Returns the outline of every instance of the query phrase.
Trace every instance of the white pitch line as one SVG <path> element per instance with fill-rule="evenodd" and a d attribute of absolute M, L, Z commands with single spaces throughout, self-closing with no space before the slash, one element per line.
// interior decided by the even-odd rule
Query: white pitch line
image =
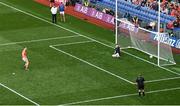
<path fill-rule="evenodd" d="M 60 105 L 57 106 L 70 105 L 75 105 L 83 103 L 95 102 L 98 101 L 107 100 L 119 98 L 127 97 L 134 96 L 138 95 L 138 93 L 134 93 L 130 94 L 122 95 L 109 97 L 94 99 L 81 101 L 68 103 Z M 146 94 L 159 93 L 160 92 L 171 91 L 176 90 L 180 90 L 180 87 L 178 87 L 174 88 L 165 89 L 150 91 L 146 92 Z"/>
<path fill-rule="evenodd" d="M 40 39 L 34 40 L 24 41 L 14 42 L 8 43 L 0 44 L 0 46 L 5 46 L 17 44 L 30 43 L 35 42 L 46 41 L 50 40 L 63 39 L 77 37 L 81 37 L 78 35 L 72 35 L 74 36 L 70 36 L 56 37 L 50 38 Z"/>
<path fill-rule="evenodd" d="M 55 46 L 60 46 L 71 45 L 84 43 L 95 42 L 93 41 L 82 41 L 80 42 L 66 43 L 62 44 L 50 45 L 50 47 Z M 180 77 L 170 77 L 172 78 L 167 78 L 154 80 L 145 81 L 145 83 L 148 83 L 157 82 L 170 80 L 179 79 Z M 122 49 L 128 49 L 129 47 L 125 48 Z M 134 84 L 135 84 L 135 83 L 134 82 Z"/>
<path fill-rule="evenodd" d="M 159 65 L 160 68 L 172 73 L 173 73 L 180 76 L 180 73 L 175 72 L 167 68 L 160 66 Z"/>
<path fill-rule="evenodd" d="M 142 58 L 140 58 L 136 56 L 125 51 L 122 51 L 125 53 L 133 57 L 138 58 L 138 59 L 153 65 L 158 67 L 162 69 L 172 73 L 176 75 L 180 76 L 180 73 L 175 72 L 167 68 L 160 66 L 159 66 L 156 64 L 146 60 Z"/>
<path fill-rule="evenodd" d="M 55 46 L 59 46 L 72 45 L 77 44 L 86 43 L 95 42 L 93 41 L 80 41 L 82 42 L 78 42 L 66 43 L 62 44 L 50 45 L 49 47 Z"/>
<path fill-rule="evenodd" d="M 131 84 L 135 84 L 134 83 L 130 81 L 115 74 L 108 71 L 93 64 L 86 61 L 75 56 L 71 54 L 56 48 L 57 47 L 51 46 L 49 47 L 60 52 L 74 58 L 89 65 L 98 69 L 113 76 L 118 78 Z"/>
<path fill-rule="evenodd" d="M 115 48 L 111 46 L 97 40 L 90 37 L 86 36 L 74 31 L 59 25 L 55 24 L 54 24 L 51 22 L 39 17 L 32 14 L 19 9 L 15 7 L 14 7 L 2 2 L 0 2 L 0 4 L 1 4 L 8 7 L 23 13 L 30 16 L 45 22 L 60 28 L 68 31 L 83 37 L 96 42 L 103 45 L 107 47 L 113 48 Z M 158 65 L 146 60 L 135 55 L 129 53 L 122 50 L 122 52 L 133 57 L 143 61 L 150 64 L 158 67 L 162 69 L 170 72 L 177 75 L 180 75 L 180 73 L 177 73 L 167 68 L 159 66 Z"/>
<path fill-rule="evenodd" d="M 19 93 L 12 89 L 1 83 L 0 82 L 0 86 L 1 86 L 7 89 L 16 94 L 30 102 L 36 105 L 37 106 L 41 106 L 39 104 L 28 98 Z"/>
<path fill-rule="evenodd" d="M 0 4 L 1 4 L 8 7 L 23 13 L 30 16 L 45 22 L 55 26 L 63 29 L 76 34 L 86 38 L 94 41 L 107 47 L 113 48 L 113 47 L 99 41 L 89 37 L 81 34 L 69 29 L 56 24 L 54 24 L 44 19 L 29 13 L 14 7 L 9 5 L 2 2 L 0 2 Z M 144 59 L 129 53 L 122 50 L 123 53 L 124 51 L 124 53 L 136 58 L 143 61 L 158 67 L 165 70 L 173 73 L 179 75 L 180 75 L 179 73 L 174 73 L 175 72 L 171 70 L 163 67 L 159 67 L 158 65 L 148 61 Z"/>
<path fill-rule="evenodd" d="M 177 79 L 180 79 L 180 77 L 173 77 L 171 78 L 158 79 L 156 80 L 145 81 L 145 83 L 149 83 L 156 82 L 165 81 Z"/>

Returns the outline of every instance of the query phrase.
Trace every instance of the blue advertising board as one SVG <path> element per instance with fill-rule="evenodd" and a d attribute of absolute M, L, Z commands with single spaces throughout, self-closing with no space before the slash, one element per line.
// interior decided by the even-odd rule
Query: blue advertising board
<path fill-rule="evenodd" d="M 166 44 L 170 45 L 170 46 L 175 48 L 180 49 L 180 39 L 178 39 L 175 37 L 169 37 L 169 34 L 167 33 L 161 33 L 159 37 L 160 38 L 160 42 Z M 151 39 L 156 40 L 154 41 L 158 41 L 158 35 L 156 34 L 157 35 L 153 34 L 151 37 Z"/>

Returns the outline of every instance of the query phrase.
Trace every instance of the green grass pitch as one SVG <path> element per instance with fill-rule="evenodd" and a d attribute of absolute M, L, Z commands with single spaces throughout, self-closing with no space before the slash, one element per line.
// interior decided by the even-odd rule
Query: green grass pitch
<path fill-rule="evenodd" d="M 180 59 L 179 55 L 174 55 L 177 65 L 163 67 L 164 69 L 148 63 L 141 59 L 149 59 L 146 55 L 138 51 L 130 49 L 124 50 L 121 59 L 116 59 L 112 58 L 114 37 L 113 32 L 106 29 L 104 29 L 67 15 L 67 23 L 59 23 L 55 25 L 51 24 L 51 16 L 49 8 L 36 3 L 32 0 L 0 0 L 0 105 L 60 105 L 65 104 L 88 105 L 149 105 L 153 104 L 160 105 L 179 105 L 180 89 Z M 143 74 L 147 82 L 145 86 L 146 97 L 137 97 L 137 90 L 134 84 L 135 80 L 139 73 Z M 24 47 L 28 47 L 28 54 L 30 62 L 30 70 L 26 72 L 23 68 L 23 63 L 21 59 L 21 51 Z"/>

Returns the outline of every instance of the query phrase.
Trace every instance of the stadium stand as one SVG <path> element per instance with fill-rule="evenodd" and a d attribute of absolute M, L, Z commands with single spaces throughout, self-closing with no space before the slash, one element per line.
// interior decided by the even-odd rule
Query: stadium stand
<path fill-rule="evenodd" d="M 136 15 L 136 16 L 140 18 L 138 19 L 149 21 L 157 20 L 158 14 L 158 12 L 154 10 L 150 9 L 146 7 L 142 7 L 138 5 L 133 4 L 130 2 L 125 1 L 121 0 L 122 1 L 118 1 L 118 11 L 125 13 L 129 13 L 131 15 Z M 97 5 L 100 5 L 111 8 L 111 9 L 115 10 L 115 1 L 113 0 L 102 0 L 104 1 L 99 1 L 98 0 Z M 166 14 L 162 13 L 161 14 L 161 18 L 162 16 L 161 21 L 163 23 L 168 23 L 172 21 L 176 20 L 176 18 Z"/>
<path fill-rule="evenodd" d="M 141 21 L 141 23 L 145 23 L 146 25 L 151 22 L 155 22 L 157 23 L 158 16 L 157 7 L 158 6 L 156 1 L 155 0 L 151 0 L 155 2 L 151 3 L 149 3 L 150 6 L 145 6 L 148 4 L 143 5 L 142 4 L 142 0 L 140 0 L 139 5 L 138 3 L 134 3 L 130 0 L 118 0 L 118 14 L 123 17 L 124 16 L 129 16 L 124 18 L 128 18 L 130 21 L 132 17 L 137 16 Z M 168 32 L 169 33 L 173 32 L 175 37 L 180 38 L 180 29 L 179 25 L 180 19 L 180 6 L 177 6 L 180 4 L 173 2 L 169 2 L 165 0 L 163 0 L 161 4 L 162 9 L 163 8 L 167 8 L 168 15 L 164 12 L 162 12 L 160 13 L 161 19 L 160 21 L 162 25 L 161 26 L 161 32 L 164 31 Z M 99 8 L 108 8 L 112 10 L 115 10 L 115 0 L 96 0 L 98 1 L 91 3 L 97 6 Z M 174 26 L 174 22 L 177 21 L 178 25 L 176 26 Z M 146 27 L 145 26 L 141 24 L 140 26 L 142 27 Z M 129 18 L 130 17 L 130 20 Z"/>

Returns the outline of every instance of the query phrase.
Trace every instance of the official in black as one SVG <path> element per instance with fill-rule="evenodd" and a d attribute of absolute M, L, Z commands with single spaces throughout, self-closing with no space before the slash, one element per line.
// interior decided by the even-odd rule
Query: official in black
<path fill-rule="evenodd" d="M 141 74 L 137 77 L 136 81 L 138 89 L 139 96 L 141 96 L 141 93 L 144 97 L 145 96 L 144 87 L 144 83 L 145 79 L 143 78 Z"/>

